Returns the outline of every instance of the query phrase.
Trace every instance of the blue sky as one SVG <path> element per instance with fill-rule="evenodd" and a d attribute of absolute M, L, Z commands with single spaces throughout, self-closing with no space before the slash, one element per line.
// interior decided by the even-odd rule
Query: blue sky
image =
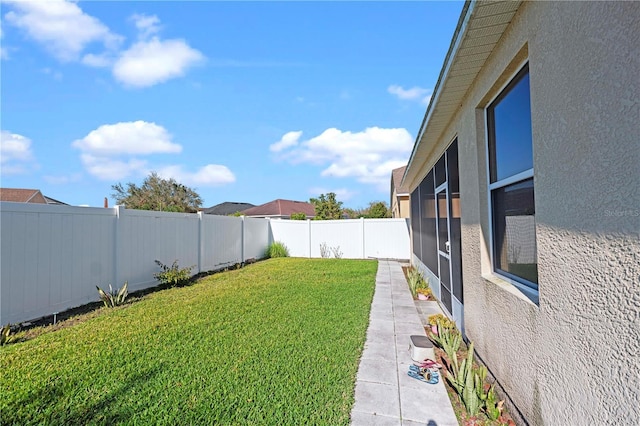
<path fill-rule="evenodd" d="M 374 200 L 389 200 L 390 170 L 406 164 L 450 43 L 463 2 L 73 2 L 64 1 L 30 2 L 2 1 L 1 7 L 1 187 L 36 188 L 53 198 L 75 205 L 102 206 L 114 183 L 141 182 L 151 170 L 197 189 L 207 207 L 226 201 L 262 203 L 278 198 L 304 200 L 334 191 L 347 207 L 362 207 Z"/>

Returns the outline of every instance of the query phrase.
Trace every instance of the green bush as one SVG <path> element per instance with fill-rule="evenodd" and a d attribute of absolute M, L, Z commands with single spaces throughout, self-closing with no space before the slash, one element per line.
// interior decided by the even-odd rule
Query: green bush
<path fill-rule="evenodd" d="M 299 213 L 293 213 L 290 215 L 290 219 L 293 220 L 306 220 L 306 214 L 301 212 Z"/>
<path fill-rule="evenodd" d="M 281 242 L 275 241 L 270 244 L 266 251 L 265 256 L 267 258 L 289 257 L 289 252 L 287 247 Z"/>
<path fill-rule="evenodd" d="M 126 280 L 124 284 L 120 289 L 116 290 L 115 291 L 109 283 L 109 292 L 103 291 L 100 287 L 96 286 L 101 299 L 106 307 L 115 307 L 124 304 L 125 301 L 128 295 L 128 283 Z"/>
<path fill-rule="evenodd" d="M 186 285 L 191 280 L 191 270 L 196 266 L 192 266 L 179 269 L 178 260 L 174 260 L 173 264 L 170 266 L 165 265 L 157 259 L 155 263 L 161 268 L 161 272 L 155 273 L 153 275 L 155 279 L 156 279 L 163 285 L 171 287 L 178 287 Z"/>

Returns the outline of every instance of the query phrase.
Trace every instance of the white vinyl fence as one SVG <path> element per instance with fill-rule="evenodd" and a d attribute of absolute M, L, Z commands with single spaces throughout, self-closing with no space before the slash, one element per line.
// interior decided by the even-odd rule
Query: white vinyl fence
<path fill-rule="evenodd" d="M 330 257 L 334 257 L 333 249 L 337 250 L 343 258 L 360 259 L 368 258 L 389 259 L 409 259 L 410 255 L 409 225 L 407 219 L 355 219 L 351 220 L 309 221 L 271 220 L 271 240 L 285 243 L 292 257 L 309 257 L 316 258 L 321 257 L 321 246 L 323 245 L 329 249 Z"/>
<path fill-rule="evenodd" d="M 382 219 L 323 221 L 294 221 L 206 215 L 129 210 L 119 206 L 112 208 L 93 208 L 0 202 L 0 324 L 16 323 L 46 316 L 98 300 L 96 285 L 106 289 L 111 284 L 118 288 L 127 280 L 130 290 L 134 291 L 157 285 L 152 275 L 160 270 L 155 263 L 156 259 L 167 265 L 178 259 L 180 267 L 194 266 L 192 273 L 218 270 L 230 265 L 260 258 L 271 241 L 283 241 L 293 257 L 320 257 L 320 244 L 339 249 L 343 258 L 389 258 L 408 259 L 410 250 L 408 225 L 406 219 Z"/>

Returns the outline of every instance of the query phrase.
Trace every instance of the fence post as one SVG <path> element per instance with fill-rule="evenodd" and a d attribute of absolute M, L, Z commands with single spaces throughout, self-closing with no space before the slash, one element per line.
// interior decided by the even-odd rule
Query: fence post
<path fill-rule="evenodd" d="M 312 256 L 311 237 L 311 220 L 309 219 L 307 219 L 308 230 L 307 234 L 308 240 L 308 257 L 311 258 Z"/>
<path fill-rule="evenodd" d="M 365 221 L 364 217 L 361 217 L 361 225 L 362 245 L 362 259 L 365 259 L 366 252 L 365 243 Z"/>
<path fill-rule="evenodd" d="M 241 263 L 245 263 L 245 217 L 243 214 L 241 217 L 242 222 L 241 223 L 241 236 L 240 234 L 241 242 Z"/>
<path fill-rule="evenodd" d="M 202 265 L 203 247 L 204 243 L 203 232 L 203 214 L 202 210 L 197 212 L 198 218 L 198 273 L 202 272 Z"/>
<path fill-rule="evenodd" d="M 118 288 L 120 281 L 120 255 L 121 251 L 120 244 L 122 244 L 122 240 L 120 236 L 122 229 L 122 223 L 121 221 L 124 214 L 125 206 L 123 205 L 116 205 L 114 207 L 116 219 L 115 221 L 114 254 L 114 283 Z"/>

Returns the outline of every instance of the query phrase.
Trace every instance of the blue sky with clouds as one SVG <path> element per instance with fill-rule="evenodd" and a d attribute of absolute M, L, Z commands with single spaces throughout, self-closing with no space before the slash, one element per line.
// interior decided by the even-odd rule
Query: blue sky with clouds
<path fill-rule="evenodd" d="M 303 200 L 334 191 L 347 207 L 363 207 L 373 200 L 389 200 L 390 170 L 406 164 L 464 3 L 460 2 L 74 2 L 56 0 L 35 2 L 1 2 L 1 187 L 38 188 L 46 195 L 73 205 L 102 206 L 114 183 L 141 182 L 151 170 L 197 189 L 207 207 L 227 200 L 261 204 L 277 198 Z"/>

